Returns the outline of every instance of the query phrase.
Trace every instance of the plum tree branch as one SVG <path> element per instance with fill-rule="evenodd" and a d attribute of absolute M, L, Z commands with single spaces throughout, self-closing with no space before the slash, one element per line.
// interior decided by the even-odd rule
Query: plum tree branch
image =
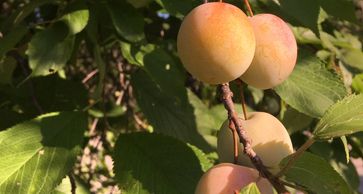
<path fill-rule="evenodd" d="M 221 92 L 223 104 L 228 112 L 228 118 L 231 124 L 230 127 L 237 132 L 240 142 L 244 146 L 243 152 L 248 156 L 255 167 L 259 172 L 261 176 L 268 179 L 270 183 L 271 183 L 278 193 L 283 193 L 285 194 L 290 193 L 286 189 L 281 181 L 276 177 L 271 174 L 264 165 L 260 157 L 256 154 L 252 148 L 252 141 L 247 135 L 246 131 L 243 129 L 242 124 L 235 110 L 234 105 L 232 98 L 234 93 L 230 90 L 228 82 L 223 84 L 219 85 L 219 89 Z"/>

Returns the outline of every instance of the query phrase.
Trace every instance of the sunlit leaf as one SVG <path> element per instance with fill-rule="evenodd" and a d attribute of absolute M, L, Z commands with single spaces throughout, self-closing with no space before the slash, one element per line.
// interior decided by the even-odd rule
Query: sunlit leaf
<path fill-rule="evenodd" d="M 288 79 L 274 89 L 284 101 L 297 110 L 309 116 L 318 118 L 323 116 L 325 112 L 328 108 L 347 94 L 345 87 L 340 77 L 335 73 L 327 69 L 322 61 L 311 55 L 300 53 L 299 58 L 294 70 Z"/>
<path fill-rule="evenodd" d="M 363 94 L 358 95 L 353 95 L 349 96 L 338 102 L 331 107 L 329 109 L 317 125 L 313 133 L 316 139 L 328 139 L 342 136 L 351 134 L 359 131 L 363 131 Z"/>
<path fill-rule="evenodd" d="M 79 151 L 79 146 L 82 140 L 83 133 L 87 127 L 87 120 L 84 114 L 79 112 L 61 112 L 59 113 L 52 113 L 46 114 L 32 120 L 18 124 L 0 133 L 0 193 L 49 193 L 60 183 L 62 179 L 71 169 Z"/>

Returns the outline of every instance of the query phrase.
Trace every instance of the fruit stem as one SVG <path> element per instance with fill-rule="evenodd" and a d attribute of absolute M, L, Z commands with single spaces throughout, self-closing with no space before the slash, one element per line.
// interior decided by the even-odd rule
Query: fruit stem
<path fill-rule="evenodd" d="M 280 172 L 275 176 L 280 177 L 286 173 L 293 165 L 302 154 L 315 142 L 315 139 L 313 138 L 311 138 L 307 140 L 296 152 L 291 155 L 291 157 L 288 162 L 284 168 L 280 170 Z"/>
<path fill-rule="evenodd" d="M 243 89 L 243 84 L 244 84 L 242 80 L 238 79 L 237 80 L 237 84 L 238 82 L 241 91 L 240 93 L 242 104 L 243 116 L 244 114 L 244 120 L 247 120 L 248 119 L 247 114 L 247 110 L 245 100 Z"/>
<path fill-rule="evenodd" d="M 233 136 L 233 141 L 234 157 L 234 164 L 237 164 L 238 162 L 238 154 L 239 156 L 238 147 L 238 139 L 237 137 L 238 135 L 233 123 L 230 119 L 229 122 L 229 127 L 232 132 Z"/>
<path fill-rule="evenodd" d="M 254 15 L 248 0 L 244 0 L 244 4 L 245 4 L 248 10 L 250 16 L 253 17 L 253 15 Z"/>
<path fill-rule="evenodd" d="M 243 129 L 241 121 L 238 117 L 234 107 L 234 103 L 232 99 L 234 93 L 230 90 L 228 82 L 223 84 L 219 85 L 219 89 L 222 95 L 222 101 L 225 107 L 228 112 L 228 118 L 230 123 L 230 127 L 237 132 L 240 141 L 243 145 L 244 149 L 243 148 L 244 153 L 248 156 L 255 167 L 259 172 L 261 176 L 268 179 L 270 183 L 271 183 L 278 193 L 282 193 L 286 194 L 289 193 L 284 186 L 280 180 L 280 179 L 271 174 L 264 165 L 260 157 L 256 154 L 252 148 L 251 139 L 247 135 L 246 131 Z"/>

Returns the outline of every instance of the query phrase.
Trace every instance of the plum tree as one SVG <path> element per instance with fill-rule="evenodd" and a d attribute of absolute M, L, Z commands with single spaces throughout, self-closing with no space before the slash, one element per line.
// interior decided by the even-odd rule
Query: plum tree
<path fill-rule="evenodd" d="M 271 14 L 259 14 L 249 18 L 254 30 L 256 41 L 256 48 L 254 58 L 249 68 L 241 77 L 243 81 L 252 86 L 262 89 L 272 88 L 283 82 L 292 72 L 296 62 L 297 56 L 297 44 L 293 34 L 290 28 L 283 20 L 276 16 Z"/>
<path fill-rule="evenodd" d="M 248 119 L 246 120 L 241 119 L 242 125 L 246 131 L 248 136 L 252 139 L 252 148 L 262 160 L 265 166 L 275 175 L 280 170 L 278 166 L 279 162 L 285 157 L 292 153 L 293 153 L 293 146 L 289 135 L 286 129 L 280 121 L 270 114 L 262 112 L 252 112 L 248 114 Z M 229 127 L 229 122 L 228 120 L 223 123 L 218 134 L 217 146 L 217 150 L 220 162 L 234 162 L 233 134 Z M 253 167 L 253 166 L 249 158 L 242 153 L 243 144 L 238 144 L 239 155 L 238 160 L 238 164 Z"/>
<path fill-rule="evenodd" d="M 266 194 L 272 194 L 273 192 L 272 186 L 270 184 L 267 179 L 259 177 L 259 173 L 254 169 L 242 166 L 229 163 L 222 163 L 213 167 L 206 172 L 201 178 L 196 188 L 195 194 L 231 194 L 236 193 L 233 191 L 239 191 L 244 187 L 251 183 L 256 182 L 257 185 L 261 193 Z"/>
<path fill-rule="evenodd" d="M 196 78 L 204 82 L 211 84 L 218 84 L 231 81 L 239 77 L 244 73 L 251 63 L 254 53 L 256 44 L 253 29 L 246 15 L 238 8 L 228 3 L 216 2 L 212 2 L 203 4 L 195 8 L 184 18 L 179 31 L 177 39 L 177 47 L 179 56 L 187 71 Z"/>

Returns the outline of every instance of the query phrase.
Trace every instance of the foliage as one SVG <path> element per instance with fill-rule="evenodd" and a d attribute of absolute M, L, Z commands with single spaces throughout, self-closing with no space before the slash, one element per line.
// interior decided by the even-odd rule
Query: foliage
<path fill-rule="evenodd" d="M 178 57 L 176 49 L 176 38 L 183 17 L 203 0 L 91 0 L 53 1 L 49 0 L 17 1 L 6 0 L 1 2 L 0 16 L 0 193 L 68 193 L 76 186 L 76 193 L 193 193 L 200 176 L 218 161 L 216 154 L 216 139 L 219 127 L 227 117 L 227 112 L 221 104 L 217 87 L 199 82 L 185 71 Z M 263 91 L 252 87 L 241 87 L 231 82 L 237 112 L 241 113 L 239 93 L 243 93 L 249 110 L 269 112 L 281 119 L 288 130 L 296 150 L 310 138 L 317 142 L 307 149 L 281 177 L 289 185 L 311 193 L 349 193 L 358 192 L 358 174 L 353 165 L 346 162 L 351 158 L 362 158 L 363 131 L 363 63 L 362 43 L 363 39 L 363 7 L 359 1 L 345 0 L 279 0 L 250 0 L 254 14 L 269 12 L 278 15 L 290 24 L 299 45 L 299 56 L 296 67 L 288 80 L 273 89 Z M 242 189 L 240 193 L 259 193 L 254 183 Z M 242 1 L 224 0 L 245 10 Z M 295 155 L 291 155 L 281 162 L 282 167 Z"/>

